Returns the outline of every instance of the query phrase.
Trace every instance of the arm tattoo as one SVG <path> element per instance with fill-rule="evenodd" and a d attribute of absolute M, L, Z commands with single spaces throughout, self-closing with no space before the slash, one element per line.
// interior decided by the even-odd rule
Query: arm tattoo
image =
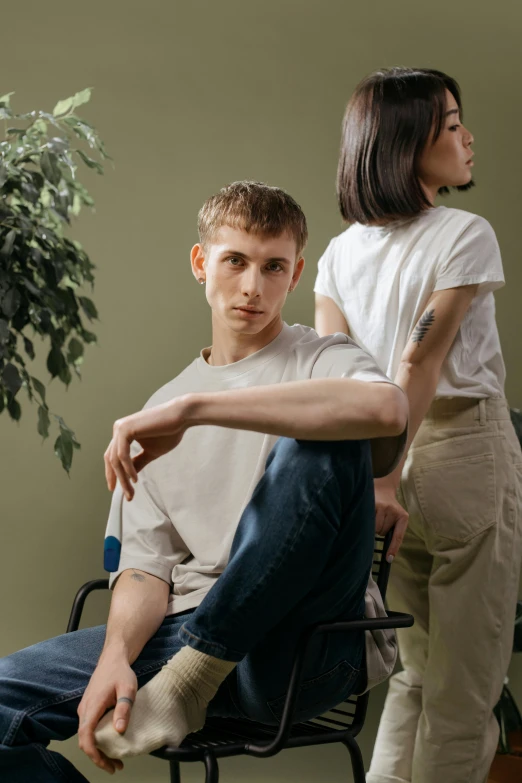
<path fill-rule="evenodd" d="M 136 573 L 136 572 L 133 568 L 133 572 L 131 575 L 131 579 L 135 580 L 136 581 L 141 582 L 145 581 L 145 576 L 141 574 Z"/>
<path fill-rule="evenodd" d="M 426 312 L 420 319 L 414 330 L 412 337 L 412 342 L 417 343 L 417 348 L 418 347 L 432 325 L 435 319 L 434 313 L 434 309 Z"/>

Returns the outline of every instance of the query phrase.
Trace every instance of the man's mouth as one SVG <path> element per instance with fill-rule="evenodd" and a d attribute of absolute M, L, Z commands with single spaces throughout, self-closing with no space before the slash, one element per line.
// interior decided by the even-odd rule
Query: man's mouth
<path fill-rule="evenodd" d="M 264 312 L 256 307 L 250 306 L 241 306 L 233 308 L 238 312 L 248 316 L 253 316 L 260 315 Z"/>

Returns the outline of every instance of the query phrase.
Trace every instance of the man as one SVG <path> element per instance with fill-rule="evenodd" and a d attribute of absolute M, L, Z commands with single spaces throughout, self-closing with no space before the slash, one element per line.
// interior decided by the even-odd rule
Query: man
<path fill-rule="evenodd" d="M 279 718 L 297 641 L 306 627 L 316 622 L 362 617 L 372 558 L 375 525 L 372 477 L 391 471 L 402 453 L 408 410 L 403 393 L 380 372 L 371 358 L 343 334 L 320 339 L 311 328 L 285 325 L 280 315 L 287 295 L 297 285 L 305 263 L 301 255 L 307 239 L 306 220 L 297 203 L 281 190 L 254 182 L 232 183 L 206 202 L 199 214 L 200 241 L 191 252 L 192 272 L 205 289 L 212 313 L 212 346 L 153 396 L 143 411 L 117 421 L 105 457 L 107 483 L 114 494 L 106 540 L 113 595 L 107 627 L 88 629 L 30 647 L 0 662 L 0 771 L 12 783 L 86 780 L 65 758 L 45 748 L 50 739 L 65 739 L 79 730 L 79 744 L 95 764 L 111 773 L 123 766 L 120 759 L 179 742 L 202 726 L 207 714 L 239 716 L 273 724 Z M 383 662 L 361 633 L 316 639 L 307 662 L 297 712 L 299 721 L 321 713 L 353 693 L 362 691 L 379 677 Z M 400 543 L 400 530 L 388 555 L 393 556 Z"/>

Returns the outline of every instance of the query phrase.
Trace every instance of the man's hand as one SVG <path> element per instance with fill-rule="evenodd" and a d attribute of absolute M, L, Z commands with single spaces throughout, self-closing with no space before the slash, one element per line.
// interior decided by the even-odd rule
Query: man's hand
<path fill-rule="evenodd" d="M 375 493 L 376 515 L 376 533 L 383 536 L 394 526 L 393 537 L 386 555 L 387 562 L 391 562 L 397 554 L 402 543 L 408 524 L 409 514 L 400 504 L 397 500 L 395 486 L 385 479 L 377 479 L 374 483 Z"/>
<path fill-rule="evenodd" d="M 101 657 L 77 710 L 80 721 L 79 728 L 79 746 L 93 762 L 97 766 L 111 774 L 123 768 L 123 763 L 116 759 L 110 759 L 95 746 L 94 732 L 100 720 L 106 711 L 115 706 L 113 722 L 117 732 L 123 733 L 127 727 L 137 690 L 137 678 L 124 655 L 104 652 Z"/>
<path fill-rule="evenodd" d="M 187 415 L 188 411 L 187 398 L 181 397 L 161 405 L 141 411 L 116 421 L 113 427 L 113 437 L 104 455 L 106 480 L 110 491 L 114 490 L 119 480 L 127 500 L 131 500 L 134 494 L 132 483 L 138 481 L 138 473 L 149 463 L 172 450 L 180 443 L 189 425 Z M 131 458 L 131 445 L 134 440 L 142 447 L 142 452 Z"/>

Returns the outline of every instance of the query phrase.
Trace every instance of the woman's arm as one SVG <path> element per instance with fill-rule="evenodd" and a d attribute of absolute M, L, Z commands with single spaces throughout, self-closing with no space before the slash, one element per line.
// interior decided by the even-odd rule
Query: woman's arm
<path fill-rule="evenodd" d="M 324 336 L 339 332 L 349 335 L 349 328 L 346 320 L 343 314 L 337 305 L 330 297 L 319 294 L 315 294 L 315 328 L 320 336 Z"/>
<path fill-rule="evenodd" d="M 394 382 L 407 393 L 410 413 L 408 438 L 403 458 L 394 472 L 382 480 L 398 488 L 408 449 L 416 434 L 434 398 L 443 363 L 454 341 L 461 323 L 478 289 L 478 285 L 472 285 L 434 292 L 430 298 L 404 349 Z"/>
<path fill-rule="evenodd" d="M 406 392 L 410 410 L 408 438 L 402 458 L 394 471 L 384 478 L 375 480 L 376 496 L 376 528 L 378 533 L 386 533 L 395 523 L 396 529 L 387 557 L 394 557 L 398 551 L 406 530 L 408 517 L 395 498 L 408 450 L 428 410 L 435 395 L 443 363 L 454 341 L 461 323 L 478 289 L 477 284 L 433 292 L 404 349 L 394 382 Z"/>

